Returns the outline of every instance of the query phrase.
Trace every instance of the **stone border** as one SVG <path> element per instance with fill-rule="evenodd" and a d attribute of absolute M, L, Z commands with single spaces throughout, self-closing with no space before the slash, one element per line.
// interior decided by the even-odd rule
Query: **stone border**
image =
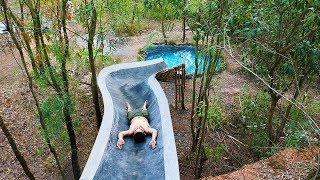
<path fill-rule="evenodd" d="M 156 98 L 158 99 L 158 103 L 161 119 L 162 132 L 163 136 L 164 158 L 165 179 L 168 180 L 176 180 L 180 179 L 179 168 L 178 160 L 177 156 L 176 147 L 173 130 L 169 107 L 168 105 L 168 101 L 164 92 L 158 81 L 155 78 L 155 74 L 154 76 L 149 77 L 148 82 L 152 90 L 158 93 L 155 93 Z"/>

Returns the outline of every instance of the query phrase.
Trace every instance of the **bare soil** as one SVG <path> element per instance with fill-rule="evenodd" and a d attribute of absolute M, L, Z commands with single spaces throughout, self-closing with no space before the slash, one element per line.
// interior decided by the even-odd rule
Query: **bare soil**
<path fill-rule="evenodd" d="M 59 179 L 59 173 L 54 161 L 47 147 L 43 142 L 39 133 L 39 127 L 36 122 L 34 103 L 29 89 L 27 85 L 27 80 L 23 71 L 19 66 L 20 60 L 16 51 L 9 50 L 10 45 L 4 44 L 1 48 L 6 50 L 0 51 L 0 113 L 17 143 L 20 150 L 24 156 L 31 170 L 37 179 Z M 191 143 L 190 124 L 192 80 L 187 80 L 185 92 L 186 110 L 182 110 L 181 108 L 175 109 L 174 104 L 174 82 L 170 79 L 169 81 L 160 83 L 164 90 L 169 102 L 179 161 L 181 179 L 193 179 L 193 167 L 192 156 L 190 156 Z M 248 148 L 241 143 L 242 135 L 236 133 L 229 129 L 220 128 L 213 132 L 209 133 L 207 140 L 210 146 L 214 147 L 221 142 L 226 145 L 226 151 L 216 160 L 209 159 L 206 163 L 202 175 L 203 177 L 220 175 L 232 171 L 240 169 L 243 165 L 254 162 L 257 160 Z M 83 168 L 88 158 L 97 133 L 90 93 L 90 88 L 84 84 L 78 85 L 70 90 L 79 96 L 74 117 L 78 118 L 80 126 L 76 130 L 77 140 L 79 151 L 80 166 Z M 249 83 L 253 88 L 255 84 L 246 77 L 238 73 L 239 67 L 225 54 L 227 69 L 218 75 L 214 84 L 213 92 L 221 98 L 226 113 L 230 119 L 233 114 L 233 107 L 234 100 L 241 92 L 244 82 Z M 1 162 L 0 167 L 0 179 L 27 179 L 19 163 L 16 159 L 10 147 L 4 134 L 0 131 L 0 147 L 1 151 L 0 156 Z M 137 36 L 132 36 L 127 38 L 127 44 L 119 48 L 113 53 L 113 57 L 120 59 L 123 62 L 131 62 L 136 61 L 138 54 L 138 50 L 143 47 L 153 29 L 160 31 L 159 23 L 149 21 L 150 29 Z M 296 157 L 302 156 L 296 150 L 292 150 L 292 156 L 287 157 L 285 153 L 279 154 L 276 159 L 284 157 L 290 159 L 290 163 L 286 164 L 285 167 L 290 169 L 292 163 L 299 162 L 294 167 L 296 171 L 286 171 L 290 173 L 287 177 L 296 178 L 302 174 L 309 173 L 305 169 L 310 165 L 316 166 L 316 159 L 314 158 L 309 161 L 302 161 Z M 168 33 L 169 39 L 173 40 L 178 43 L 181 43 L 181 25 L 176 23 L 175 29 Z M 69 179 L 72 179 L 71 166 L 69 161 L 65 161 L 64 166 Z M 278 174 L 272 175 L 268 176 L 257 176 L 273 179 L 279 178 Z M 259 175 L 262 172 L 252 167 L 249 171 Z M 230 176 L 222 179 L 243 179 L 243 178 L 235 176 Z M 162 42 L 160 34 L 152 42 Z M 189 30 L 187 36 L 187 43 L 191 41 L 191 33 Z M 82 77 L 76 77 L 82 79 L 89 76 L 86 74 Z M 72 28 L 75 32 L 79 28 Z M 38 97 L 43 97 L 40 93 Z"/>

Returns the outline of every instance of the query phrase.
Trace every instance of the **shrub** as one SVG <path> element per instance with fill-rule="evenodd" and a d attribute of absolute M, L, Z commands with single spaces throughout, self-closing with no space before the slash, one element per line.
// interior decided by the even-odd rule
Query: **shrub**
<path fill-rule="evenodd" d="M 270 97 L 267 93 L 257 89 L 255 93 L 249 92 L 248 87 L 245 87 L 243 92 L 239 98 L 240 113 L 242 121 L 245 127 L 246 133 L 250 137 L 249 143 L 250 147 L 254 150 L 254 152 L 259 154 L 260 156 L 271 155 L 281 148 L 286 147 L 303 148 L 305 145 L 317 143 L 317 140 L 312 141 L 312 135 L 315 132 L 313 128 L 311 128 L 311 123 L 309 119 L 298 109 L 293 106 L 289 115 L 287 123 L 284 130 L 285 138 L 284 140 L 279 142 L 279 144 L 275 144 L 269 149 L 265 148 L 268 144 L 268 137 L 266 129 L 267 120 L 269 108 Z M 307 100 L 307 104 L 305 107 L 308 113 L 313 115 L 320 111 L 320 102 L 313 100 Z M 284 115 L 277 113 L 274 116 L 274 129 L 279 127 L 281 118 L 285 118 Z M 287 106 L 282 105 L 285 109 Z"/>
<path fill-rule="evenodd" d="M 247 135 L 251 136 L 249 143 L 250 147 L 252 147 L 255 152 L 259 154 L 264 153 L 265 149 L 260 147 L 265 147 L 268 142 L 268 137 L 266 129 L 266 126 L 268 114 L 268 110 L 270 98 L 268 94 L 258 89 L 254 94 L 249 91 L 249 87 L 245 87 L 239 99 L 240 112 L 242 123 L 244 124 Z"/>

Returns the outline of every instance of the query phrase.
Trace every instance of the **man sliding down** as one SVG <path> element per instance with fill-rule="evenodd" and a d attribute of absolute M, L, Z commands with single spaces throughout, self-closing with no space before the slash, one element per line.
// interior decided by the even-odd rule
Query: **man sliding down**
<path fill-rule="evenodd" d="M 130 136 L 133 135 L 133 137 L 136 143 L 140 143 L 144 141 L 145 141 L 146 135 L 147 134 L 152 134 L 152 139 L 149 143 L 149 144 L 153 149 L 157 147 L 156 146 L 157 130 L 155 129 L 150 127 L 148 120 L 149 114 L 147 109 L 148 103 L 148 101 L 145 101 L 141 111 L 139 112 L 133 112 L 131 107 L 129 103 L 125 101 L 125 105 L 128 111 L 127 116 L 130 124 L 130 128 L 126 131 L 122 131 L 118 134 L 118 138 L 117 147 L 121 150 L 123 145 L 125 142 L 123 138 L 126 136 Z"/>

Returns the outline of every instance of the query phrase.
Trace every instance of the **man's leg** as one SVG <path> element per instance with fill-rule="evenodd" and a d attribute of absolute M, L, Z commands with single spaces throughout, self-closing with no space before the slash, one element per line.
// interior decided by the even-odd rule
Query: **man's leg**
<path fill-rule="evenodd" d="M 127 117 L 129 121 L 129 125 L 131 121 L 134 117 L 135 115 L 135 114 L 132 110 L 132 109 L 129 103 L 127 102 L 125 102 L 125 105 L 128 111 L 127 113 Z"/>
<path fill-rule="evenodd" d="M 142 106 L 142 111 L 141 112 L 144 117 L 148 119 L 149 122 L 149 114 L 147 109 L 148 105 L 148 101 L 146 100 L 144 103 L 143 108 Z"/>
<path fill-rule="evenodd" d="M 125 102 L 125 105 L 129 113 L 129 111 L 132 111 L 132 109 L 129 103 L 127 102 Z"/>
<path fill-rule="evenodd" d="M 147 99 L 144 103 L 144 106 L 143 104 L 142 110 L 147 110 L 148 103 Z"/>

